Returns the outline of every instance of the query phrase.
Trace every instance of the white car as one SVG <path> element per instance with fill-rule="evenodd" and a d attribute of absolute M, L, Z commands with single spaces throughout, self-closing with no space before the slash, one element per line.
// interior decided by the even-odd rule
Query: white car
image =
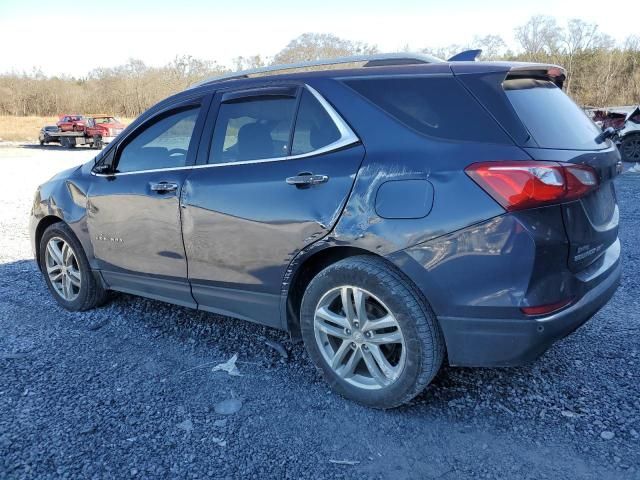
<path fill-rule="evenodd" d="M 619 148 L 623 161 L 630 162 L 640 162 L 640 106 L 635 106 L 627 115 L 622 129 L 618 131 L 619 143 Z"/>

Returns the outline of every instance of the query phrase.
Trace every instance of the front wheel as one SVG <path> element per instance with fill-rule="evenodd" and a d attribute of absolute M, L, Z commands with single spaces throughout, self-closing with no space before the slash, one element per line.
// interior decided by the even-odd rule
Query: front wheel
<path fill-rule="evenodd" d="M 339 261 L 319 273 L 310 283 L 304 295 L 301 310 L 301 329 L 306 348 L 311 358 L 333 389 L 347 398 L 371 407 L 392 408 L 408 402 L 427 386 L 439 370 L 444 356 L 444 342 L 436 319 L 430 308 L 408 280 L 383 260 L 368 256 L 358 256 Z"/>
<path fill-rule="evenodd" d="M 39 247 L 40 268 L 44 275 L 46 283 L 54 298 L 61 306 L 70 311 L 79 311 L 91 309 L 103 303 L 107 298 L 107 292 L 95 277 L 89 266 L 88 261 L 80 243 L 67 225 L 63 223 L 57 223 L 48 227 L 43 234 Z"/>

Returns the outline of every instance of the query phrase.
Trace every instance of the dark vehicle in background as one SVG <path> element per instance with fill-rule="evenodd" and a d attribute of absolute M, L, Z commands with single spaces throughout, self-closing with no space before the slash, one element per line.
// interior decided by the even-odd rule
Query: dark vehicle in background
<path fill-rule="evenodd" d="M 59 131 L 58 127 L 54 125 L 46 126 L 40 129 L 39 136 L 39 141 L 40 145 L 47 144 L 51 142 L 59 142 L 59 137 L 55 136 Z"/>
<path fill-rule="evenodd" d="M 61 132 L 67 132 L 71 131 L 76 132 L 80 132 L 84 131 L 85 125 L 85 118 L 81 115 L 62 115 L 56 125 Z"/>
<path fill-rule="evenodd" d="M 621 268 L 617 205 L 613 180 L 619 172 L 620 153 L 609 140 L 598 142 L 599 128 L 561 91 L 565 71 L 554 65 L 453 61 L 401 54 L 366 57 L 247 71 L 207 81 L 165 100 L 144 113 L 91 162 L 61 173 L 37 189 L 31 217 L 31 232 L 36 259 L 55 300 L 69 310 L 86 310 L 104 303 L 108 290 L 130 293 L 284 329 L 304 341 L 309 355 L 335 391 L 366 405 L 388 409 L 409 401 L 429 384 L 446 357 L 453 366 L 512 366 L 535 360 L 555 342 L 580 326 L 605 304 L 618 286 Z M 288 68 L 317 68 L 329 63 L 349 63 L 349 68 L 285 73 Z"/>

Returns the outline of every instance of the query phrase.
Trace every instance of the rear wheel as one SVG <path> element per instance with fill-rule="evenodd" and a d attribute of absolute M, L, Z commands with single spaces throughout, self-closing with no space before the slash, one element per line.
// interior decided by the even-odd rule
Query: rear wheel
<path fill-rule="evenodd" d="M 61 137 L 60 139 L 60 143 L 62 147 L 68 149 L 75 148 L 76 145 L 74 140 L 73 142 L 69 137 Z"/>
<path fill-rule="evenodd" d="M 40 267 L 48 287 L 56 301 L 67 310 L 78 311 L 90 309 L 100 305 L 107 299 L 107 292 L 95 278 L 89 266 L 88 261 L 80 243 L 67 225 L 63 223 L 56 223 L 46 229 L 41 239 L 39 247 L 40 259 Z"/>
<path fill-rule="evenodd" d="M 308 353 L 327 381 L 337 392 L 350 399 L 369 406 L 380 408 L 393 408 L 409 401 L 426 387 L 440 368 L 444 355 L 444 343 L 435 316 L 415 288 L 391 266 L 377 257 L 359 256 L 346 259 L 329 266 L 311 281 L 303 298 L 301 312 L 301 331 Z"/>
<path fill-rule="evenodd" d="M 104 145 L 103 144 L 102 137 L 97 135 L 93 137 L 93 144 L 94 148 L 98 149 L 102 149 Z"/>
<path fill-rule="evenodd" d="M 628 162 L 640 162 L 640 134 L 627 134 L 622 138 L 620 148 L 621 155 L 623 161 Z"/>

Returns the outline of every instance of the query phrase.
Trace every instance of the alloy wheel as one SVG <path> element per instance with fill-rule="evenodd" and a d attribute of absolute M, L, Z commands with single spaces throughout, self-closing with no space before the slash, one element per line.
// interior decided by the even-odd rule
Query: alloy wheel
<path fill-rule="evenodd" d="M 65 300 L 70 302 L 76 299 L 80 293 L 81 283 L 81 274 L 78 261 L 74 251 L 66 241 L 59 237 L 53 237 L 48 241 L 45 254 L 45 264 L 48 277 L 54 289 L 59 296 Z"/>
<path fill-rule="evenodd" d="M 633 161 L 640 161 L 640 138 L 632 138 L 627 140 L 623 144 L 623 154 L 624 158 Z"/>
<path fill-rule="evenodd" d="M 366 290 L 353 286 L 341 286 L 331 290 L 322 297 L 316 307 L 314 317 L 314 332 L 317 345 L 324 359 L 335 373 L 350 384 L 360 388 L 374 390 L 387 387 L 396 381 L 401 374 L 406 362 L 406 349 L 404 337 L 397 321 L 390 309 L 378 298 Z"/>

